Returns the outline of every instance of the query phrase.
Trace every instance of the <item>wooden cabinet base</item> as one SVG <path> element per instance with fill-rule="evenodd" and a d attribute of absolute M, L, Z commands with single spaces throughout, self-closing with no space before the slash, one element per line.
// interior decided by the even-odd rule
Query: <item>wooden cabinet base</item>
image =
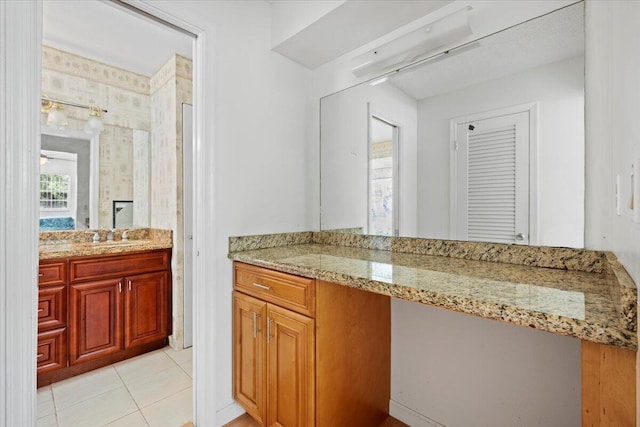
<path fill-rule="evenodd" d="M 636 352 L 619 348 L 612 346 L 582 341 L 581 355 L 582 361 L 582 423 L 583 427 L 612 426 L 625 426 L 630 427 L 636 425 Z"/>
<path fill-rule="evenodd" d="M 129 349 L 122 351 L 118 353 L 82 363 L 42 374 L 38 374 L 37 379 L 37 387 L 41 387 L 93 370 L 155 350 L 165 347 L 169 340 L 165 338 L 160 340 L 145 344 Z"/>

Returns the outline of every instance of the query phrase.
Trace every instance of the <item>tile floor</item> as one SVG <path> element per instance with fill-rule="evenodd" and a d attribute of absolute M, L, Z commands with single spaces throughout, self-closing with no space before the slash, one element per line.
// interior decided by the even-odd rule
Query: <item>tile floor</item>
<path fill-rule="evenodd" d="M 101 426 L 118 427 L 179 427 L 192 419 L 192 348 L 176 351 L 168 347 L 103 368 L 93 371 L 38 389 L 37 427 L 97 427 Z"/>

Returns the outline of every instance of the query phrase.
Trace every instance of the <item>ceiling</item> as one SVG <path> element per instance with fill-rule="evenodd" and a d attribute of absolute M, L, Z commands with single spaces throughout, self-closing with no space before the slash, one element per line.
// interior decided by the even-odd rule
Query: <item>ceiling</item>
<path fill-rule="evenodd" d="M 576 4 L 506 30 L 472 44 L 467 48 L 439 58 L 393 76 L 389 81 L 408 95 L 418 100 L 459 89 L 468 86 L 491 80 L 562 60 L 584 55 L 584 8 L 582 4 Z"/>
<path fill-rule="evenodd" d="M 192 58 L 192 38 L 186 35 L 137 15 L 108 2 L 88 0 L 80 1 L 59 0 L 43 2 L 43 44 L 147 76 L 151 76 L 175 53 Z"/>
<path fill-rule="evenodd" d="M 349 0 L 315 21 L 272 49 L 310 69 L 314 69 L 343 55 L 440 8 L 452 2 L 452 0 L 431 0 L 427 1 L 405 0 L 385 0 L 365 1 Z"/>

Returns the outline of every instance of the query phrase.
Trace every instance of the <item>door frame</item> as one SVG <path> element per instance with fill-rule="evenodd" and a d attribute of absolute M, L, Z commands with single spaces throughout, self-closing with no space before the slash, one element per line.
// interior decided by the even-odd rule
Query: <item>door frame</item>
<path fill-rule="evenodd" d="M 461 123 L 476 121 L 507 115 L 525 112 L 529 113 L 529 245 L 534 246 L 538 244 L 537 186 L 538 166 L 537 157 L 538 111 L 538 102 L 530 102 L 482 112 L 456 117 L 449 120 L 449 133 L 450 137 L 449 146 L 450 153 L 449 198 L 449 238 L 454 239 L 457 234 L 457 226 L 455 216 L 457 209 L 457 179 L 458 175 L 457 166 L 457 126 Z"/>
<path fill-rule="evenodd" d="M 0 299 L 4 303 L 0 315 L 0 389 L 0 426 L 36 425 L 36 363 L 37 319 L 35 308 L 37 304 L 38 237 L 37 184 L 40 143 L 40 106 L 42 33 L 42 0 L 25 2 L 0 2 L 0 50 L 2 54 L 0 68 L 0 151 L 0 168 L 3 186 L 0 196 Z M 215 276 L 215 263 L 203 261 L 215 258 L 215 228 L 207 225 L 215 222 L 215 176 L 207 165 L 214 165 L 215 125 L 213 102 L 206 100 L 203 94 L 215 90 L 211 80 L 213 59 L 205 56 L 209 43 L 215 44 L 215 34 L 153 6 L 149 0 L 110 0 L 114 3 L 135 8 L 145 14 L 158 18 L 195 35 L 193 69 L 194 101 L 195 110 L 193 148 L 195 157 L 193 166 L 194 198 L 192 209 L 194 229 L 194 326 L 193 421 L 199 425 L 216 425 L 216 348 L 210 332 L 216 330 L 216 311 L 210 309 L 217 299 L 214 286 L 206 286 L 206 278 Z M 4 304 L 9 298 L 12 304 Z"/>
<path fill-rule="evenodd" d="M 393 199 L 393 213 L 392 217 L 393 227 L 393 233 L 391 237 L 395 237 L 399 236 L 400 228 L 400 217 L 399 213 L 400 207 L 400 165 L 399 160 L 400 154 L 401 136 L 400 125 L 397 121 L 390 119 L 385 115 L 376 110 L 372 103 L 367 103 L 367 205 L 366 219 L 367 221 L 367 234 L 370 233 L 369 221 L 371 182 L 370 177 L 372 136 L 373 122 L 373 118 L 381 121 L 393 127 L 393 166 L 393 176 L 392 180 L 394 196 Z"/>

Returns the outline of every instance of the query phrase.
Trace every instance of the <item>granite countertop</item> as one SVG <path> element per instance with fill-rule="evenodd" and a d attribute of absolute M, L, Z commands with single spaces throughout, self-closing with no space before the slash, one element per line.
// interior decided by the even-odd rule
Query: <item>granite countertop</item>
<path fill-rule="evenodd" d="M 171 231 L 151 229 L 129 230 L 130 240 L 122 240 L 122 230 L 116 230 L 114 242 L 106 242 L 106 230 L 97 230 L 102 240 L 95 243 L 91 242 L 93 231 L 40 232 L 39 260 L 109 254 L 118 254 L 172 248 L 173 244 Z"/>
<path fill-rule="evenodd" d="M 636 308 L 634 304 L 625 314 L 616 298 L 633 288 L 633 299 L 636 295 L 634 282 L 621 284 L 616 279 L 621 272 L 606 268 L 596 272 L 553 268 L 413 253 L 311 242 L 258 249 L 239 250 L 228 253 L 230 259 L 311 278 L 320 279 L 405 300 L 412 301 L 573 337 L 593 342 L 612 345 L 633 350 L 637 350 L 637 334 L 635 330 Z M 604 259 L 619 266 L 616 260 L 601 252 Z M 625 289 L 611 290 L 614 285 Z"/>

